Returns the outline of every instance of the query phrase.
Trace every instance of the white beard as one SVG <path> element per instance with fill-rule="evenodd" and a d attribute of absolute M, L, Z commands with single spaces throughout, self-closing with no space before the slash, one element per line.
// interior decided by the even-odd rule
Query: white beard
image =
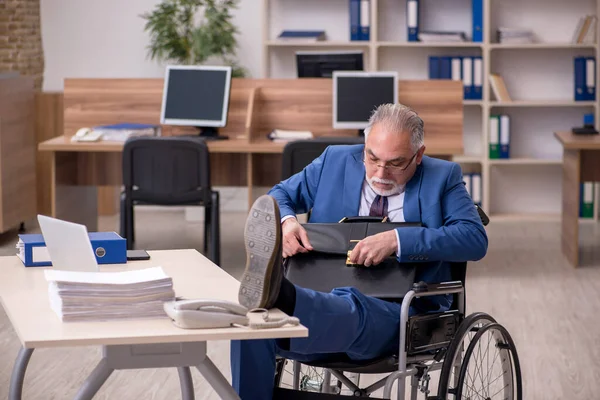
<path fill-rule="evenodd" d="M 370 177 L 372 178 L 367 178 L 367 182 L 371 188 L 377 195 L 384 196 L 391 196 L 400 193 L 403 189 L 404 185 L 398 184 L 391 180 L 378 178 L 376 177 Z M 374 186 L 373 184 L 374 182 L 379 183 L 393 185 L 391 189 L 387 190 L 383 190 Z"/>

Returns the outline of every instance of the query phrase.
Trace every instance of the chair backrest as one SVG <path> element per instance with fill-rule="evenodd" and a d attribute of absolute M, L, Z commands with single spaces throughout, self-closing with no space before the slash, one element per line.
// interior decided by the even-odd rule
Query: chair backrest
<path fill-rule="evenodd" d="M 123 155 L 123 183 L 129 199 L 168 205 L 203 202 L 210 203 L 210 192 L 211 188 L 209 151 L 205 143 L 201 138 L 189 137 L 139 137 L 128 139 L 124 146 Z"/>
<path fill-rule="evenodd" d="M 354 137 L 348 136 L 346 137 L 319 137 L 314 139 L 294 141 L 286 144 L 283 151 L 282 162 L 282 181 L 299 172 L 322 154 L 328 146 L 332 145 L 353 144 L 364 144 L 364 137 Z"/>

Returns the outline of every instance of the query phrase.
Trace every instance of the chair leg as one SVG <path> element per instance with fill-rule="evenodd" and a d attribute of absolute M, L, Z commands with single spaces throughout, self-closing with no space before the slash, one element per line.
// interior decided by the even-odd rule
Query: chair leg
<path fill-rule="evenodd" d="M 205 209 L 204 230 L 204 236 L 203 251 L 205 255 L 208 254 L 209 244 L 208 246 L 210 239 L 210 232 L 212 208 L 210 205 L 205 205 Z"/>
<path fill-rule="evenodd" d="M 220 266 L 220 211 L 219 196 L 219 192 L 213 191 L 211 195 L 211 215 L 212 213 L 210 231 L 211 229 L 211 240 L 210 244 L 211 250 L 210 252 L 212 261 L 217 265 Z"/>

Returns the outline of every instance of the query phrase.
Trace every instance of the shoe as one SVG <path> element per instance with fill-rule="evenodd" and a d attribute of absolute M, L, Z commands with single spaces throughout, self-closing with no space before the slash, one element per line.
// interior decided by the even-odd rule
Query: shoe
<path fill-rule="evenodd" d="M 238 297 L 239 303 L 250 309 L 257 308 L 271 309 L 278 297 L 283 277 L 280 211 L 274 198 L 264 194 L 256 200 L 252 206 L 246 221 L 244 237 L 247 258 L 245 271 L 242 276 Z"/>

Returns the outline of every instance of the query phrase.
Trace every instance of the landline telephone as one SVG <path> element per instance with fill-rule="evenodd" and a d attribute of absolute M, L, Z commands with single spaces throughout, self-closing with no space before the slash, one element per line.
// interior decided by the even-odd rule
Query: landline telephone
<path fill-rule="evenodd" d="M 92 142 L 99 141 L 102 137 L 102 132 L 96 131 L 90 128 L 85 127 L 79 129 L 74 136 L 71 137 L 71 141 L 76 142 Z"/>
<path fill-rule="evenodd" d="M 205 299 L 191 300 L 180 300 L 164 302 L 164 309 L 167 314 L 175 325 L 184 329 L 195 329 L 224 328 L 234 326 L 255 329 L 275 328 L 280 327 L 286 324 L 299 325 L 299 320 L 294 317 L 286 317 L 275 319 L 270 318 L 268 314 L 268 310 L 263 309 L 249 310 L 240 304 L 224 300 Z M 260 311 L 263 315 L 263 321 L 253 321 L 248 317 L 248 313 Z"/>

